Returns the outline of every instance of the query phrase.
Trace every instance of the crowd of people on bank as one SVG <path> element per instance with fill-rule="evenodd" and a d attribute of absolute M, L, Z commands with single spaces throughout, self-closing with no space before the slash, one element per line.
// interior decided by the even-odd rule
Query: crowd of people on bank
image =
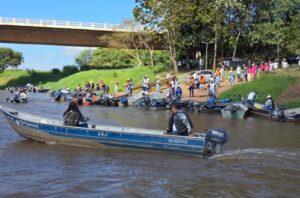
<path fill-rule="evenodd" d="M 169 127 L 165 132 L 169 134 L 184 135 L 189 135 L 193 127 L 192 123 L 187 113 L 180 108 L 181 99 L 183 95 L 183 91 L 178 78 L 175 76 L 166 82 L 166 97 L 170 99 L 175 97 L 176 101 L 171 108 L 172 114 L 169 123 Z M 225 80 L 225 68 L 223 64 L 214 71 L 212 76 L 208 79 L 206 79 L 205 75 L 201 74 L 195 76 L 191 75 L 188 80 L 188 89 L 190 97 L 195 97 L 195 89 L 199 89 L 201 98 L 207 87 L 208 98 L 206 103 L 209 105 L 216 105 L 216 100 L 217 90 Z M 259 65 L 254 63 L 248 66 L 244 65 L 235 67 L 235 70 L 231 67 L 229 71 L 228 79 L 230 86 L 234 86 L 236 79 L 238 83 L 243 81 L 247 82 L 260 76 L 264 73 L 269 73 L 278 68 L 277 66 L 268 62 L 261 62 Z M 66 125 L 81 126 L 85 126 L 78 124 L 82 121 L 86 120 L 78 109 L 76 102 L 72 101 L 64 114 L 64 122 Z M 84 93 L 87 96 L 92 95 L 96 91 L 101 91 L 105 94 L 109 94 L 109 87 L 101 80 L 96 85 L 92 82 L 86 81 L 84 90 L 79 83 L 76 92 Z M 254 91 L 252 91 L 244 98 L 239 95 L 241 102 L 253 108 L 255 106 L 255 102 L 258 98 L 258 94 Z M 141 83 L 141 86 L 143 95 L 150 95 L 150 91 L 151 85 L 149 77 L 145 75 Z M 265 103 L 262 109 L 264 110 L 271 111 L 275 109 L 273 100 L 271 95 L 268 95 Z M 132 79 L 128 79 L 123 86 L 127 95 L 131 97 L 134 86 Z M 161 79 L 157 76 L 155 83 L 155 91 L 161 93 L 162 91 L 162 84 Z M 114 80 L 114 89 L 113 93 L 115 96 L 118 92 L 118 81 Z M 284 68 L 288 68 L 288 63 L 283 60 L 282 67 Z"/>

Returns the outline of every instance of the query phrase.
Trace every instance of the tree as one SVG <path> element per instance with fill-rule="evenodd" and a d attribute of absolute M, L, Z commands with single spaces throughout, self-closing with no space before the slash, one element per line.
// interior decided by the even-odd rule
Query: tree
<path fill-rule="evenodd" d="M 121 29 L 126 29 L 129 31 L 123 32 L 118 31 L 118 27 L 115 32 L 111 34 L 109 34 L 99 37 L 100 42 L 107 42 L 109 47 L 112 48 L 121 50 L 128 55 L 136 60 L 138 64 L 138 66 L 142 66 L 141 54 L 140 54 L 144 44 L 143 42 L 137 33 L 139 32 L 139 28 L 140 24 L 135 21 L 126 19 L 119 27 Z"/>
<path fill-rule="evenodd" d="M 175 73 L 178 73 L 177 58 L 178 49 L 177 42 L 179 39 L 178 34 L 178 30 L 181 23 L 184 19 L 183 15 L 190 13 L 183 11 L 184 8 L 189 5 L 194 5 L 192 4 L 187 4 L 191 1 L 185 0 L 162 0 L 158 1 L 154 0 L 135 0 L 136 4 L 137 4 L 133 11 L 135 19 L 142 23 L 148 30 L 159 32 L 163 32 L 167 35 L 166 39 L 169 47 L 170 54 L 170 58 L 174 67 Z"/>
<path fill-rule="evenodd" d="M 0 73 L 4 72 L 4 70 L 10 67 L 15 68 L 17 68 L 24 60 L 22 53 L 20 52 L 15 51 L 9 48 L 0 48 Z"/>
<path fill-rule="evenodd" d="M 80 67 L 86 66 L 90 66 L 91 64 L 91 62 L 93 54 L 94 51 L 90 49 L 86 49 L 82 51 L 75 57 L 75 60 L 76 64 Z"/>
<path fill-rule="evenodd" d="M 121 66 L 130 66 L 132 65 L 134 60 L 127 54 L 125 53 L 121 50 L 105 48 L 98 48 L 94 51 L 91 62 L 91 66 L 112 66 L 116 67 Z"/>
<path fill-rule="evenodd" d="M 257 3 L 258 0 L 243 0 L 240 5 L 241 6 L 235 7 L 233 7 L 229 9 L 227 14 L 226 15 L 224 23 L 226 24 L 224 28 L 224 31 L 228 33 L 227 35 L 229 38 L 229 43 L 233 48 L 232 57 L 234 58 L 236 55 L 237 51 L 238 43 L 241 37 L 246 35 L 249 33 L 250 27 L 253 21 L 253 18 L 255 10 Z"/>
<path fill-rule="evenodd" d="M 287 33 L 287 37 L 286 35 L 288 41 L 287 46 L 290 51 L 294 53 L 300 53 L 300 35 L 300 13 L 296 14 L 298 15 L 293 16 L 292 22 L 291 23 L 289 27 L 290 27 L 289 31 Z"/>
<path fill-rule="evenodd" d="M 233 10 L 240 10 L 243 5 L 241 1 L 242 0 L 204 0 L 202 1 L 201 2 L 201 6 L 199 9 L 199 17 L 203 23 L 207 24 L 208 28 L 212 29 L 214 40 L 214 45 L 213 66 L 213 70 L 215 70 L 216 66 L 218 47 L 219 40 L 222 32 L 222 30 L 226 25 L 225 20 L 227 15 L 231 15 L 230 11 Z"/>
<path fill-rule="evenodd" d="M 255 20 L 252 26 L 250 34 L 250 42 L 255 45 L 260 45 L 264 47 L 269 46 L 273 47 L 280 44 L 282 47 L 286 47 L 296 39 L 300 36 L 298 35 L 293 35 L 289 34 L 297 31 L 297 24 L 295 27 L 293 24 L 293 19 L 297 18 L 297 14 L 299 14 L 300 8 L 300 0 L 275 0 L 271 1 L 267 0 L 262 0 L 257 3 L 254 18 Z M 269 47 L 269 53 L 273 52 Z M 296 29 L 292 29 L 296 27 Z"/>

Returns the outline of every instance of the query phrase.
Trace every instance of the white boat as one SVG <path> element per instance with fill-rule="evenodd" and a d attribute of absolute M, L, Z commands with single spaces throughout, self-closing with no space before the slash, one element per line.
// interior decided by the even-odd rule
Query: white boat
<path fill-rule="evenodd" d="M 237 119 L 243 119 L 245 115 L 248 110 L 248 107 L 240 103 L 233 103 L 229 105 L 228 105 L 222 109 L 221 108 L 222 117 L 228 119 L 236 118 Z"/>

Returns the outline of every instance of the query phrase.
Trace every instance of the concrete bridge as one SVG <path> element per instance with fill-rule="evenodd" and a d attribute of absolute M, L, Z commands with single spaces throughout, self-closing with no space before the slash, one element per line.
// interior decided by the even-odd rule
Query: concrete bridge
<path fill-rule="evenodd" d="M 57 45 L 68 46 L 95 47 L 108 47 L 108 43 L 102 41 L 100 42 L 98 38 L 104 35 L 110 34 L 116 32 L 126 32 L 142 30 L 142 26 L 138 26 L 136 30 L 129 29 L 120 25 L 116 24 L 98 23 L 80 22 L 66 21 L 48 20 L 32 19 L 14 18 L 0 17 L 0 42 L 7 43 L 35 44 Z M 156 46 L 156 48 L 161 48 L 161 46 Z"/>

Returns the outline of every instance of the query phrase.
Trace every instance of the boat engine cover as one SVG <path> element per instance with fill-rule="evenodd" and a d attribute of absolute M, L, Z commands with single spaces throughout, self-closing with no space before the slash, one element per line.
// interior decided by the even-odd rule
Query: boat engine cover
<path fill-rule="evenodd" d="M 219 128 L 217 129 L 208 129 L 206 135 L 206 141 L 214 142 L 215 143 L 219 143 L 223 144 L 227 142 L 229 138 L 229 135 L 226 129 Z"/>

